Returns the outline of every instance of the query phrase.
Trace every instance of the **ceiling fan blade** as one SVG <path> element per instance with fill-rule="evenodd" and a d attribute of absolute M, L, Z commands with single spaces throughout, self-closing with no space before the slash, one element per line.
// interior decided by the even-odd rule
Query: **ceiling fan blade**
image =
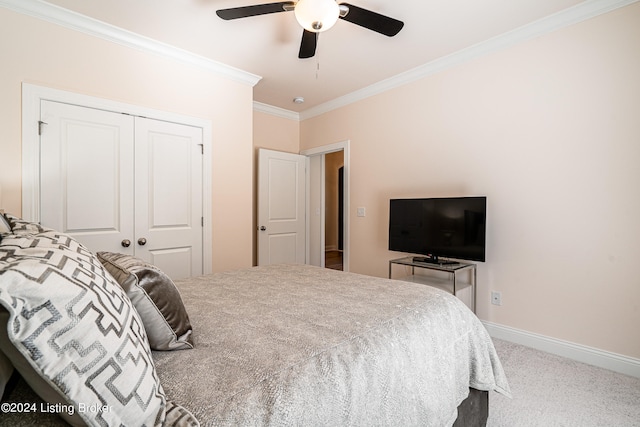
<path fill-rule="evenodd" d="M 340 16 L 340 18 L 363 27 L 390 37 L 394 36 L 403 28 L 404 24 L 403 22 L 362 8 L 345 3 L 340 4 L 346 6 L 347 6 L 349 10 L 345 16 Z"/>
<path fill-rule="evenodd" d="M 303 32 L 302 39 L 299 52 L 299 58 L 302 59 L 310 58 L 314 56 L 316 51 L 318 37 L 318 33 L 309 31 L 305 29 Z"/>
<path fill-rule="evenodd" d="M 289 6 L 293 6 L 294 2 L 289 1 L 285 2 L 270 3 L 248 6 L 225 9 L 217 10 L 216 13 L 219 17 L 225 20 L 230 20 L 266 14 L 277 13 L 292 10 Z"/>

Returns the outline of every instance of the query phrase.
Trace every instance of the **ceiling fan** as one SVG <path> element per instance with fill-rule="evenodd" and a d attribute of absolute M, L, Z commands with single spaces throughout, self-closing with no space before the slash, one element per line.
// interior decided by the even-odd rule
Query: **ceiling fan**
<path fill-rule="evenodd" d="M 302 59 L 314 57 L 316 50 L 318 37 L 318 33 L 325 31 L 332 27 L 339 18 L 390 37 L 395 36 L 404 26 L 404 22 L 346 3 L 339 4 L 334 0 L 298 0 L 254 5 L 217 10 L 216 15 L 225 20 L 230 20 L 266 14 L 294 11 L 297 20 L 304 29 L 298 57 Z"/>

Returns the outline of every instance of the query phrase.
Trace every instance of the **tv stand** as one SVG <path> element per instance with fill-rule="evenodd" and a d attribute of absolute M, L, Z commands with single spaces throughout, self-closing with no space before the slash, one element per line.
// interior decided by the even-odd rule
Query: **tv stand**
<path fill-rule="evenodd" d="M 446 259 L 442 259 L 436 256 L 434 257 L 413 257 L 413 262 L 416 263 L 423 263 L 443 265 L 452 265 L 459 264 L 459 262 L 457 261 Z"/>
<path fill-rule="evenodd" d="M 410 274 L 398 277 L 396 279 L 432 286 L 446 291 L 461 299 L 475 314 L 476 310 L 476 264 L 449 260 L 418 257 L 408 257 L 394 259 L 389 261 L 389 278 L 393 279 L 393 266 L 405 266 L 411 268 Z M 463 281 L 458 279 L 458 275 L 461 275 L 467 271 L 467 280 Z M 421 274 L 416 274 L 416 268 L 426 270 Z M 441 278 L 446 273 L 446 279 Z"/>

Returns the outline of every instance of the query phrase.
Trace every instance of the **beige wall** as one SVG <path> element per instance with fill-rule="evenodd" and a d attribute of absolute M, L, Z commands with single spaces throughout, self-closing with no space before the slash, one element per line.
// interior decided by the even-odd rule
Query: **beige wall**
<path fill-rule="evenodd" d="M 293 153 L 300 153 L 300 148 L 299 140 L 300 134 L 300 121 L 289 119 L 262 112 L 255 111 L 253 119 L 253 130 L 254 146 L 256 153 L 258 148 L 262 148 Z"/>
<path fill-rule="evenodd" d="M 640 354 L 640 271 L 637 265 L 640 252 L 640 51 L 640 4 L 635 4 L 478 59 L 301 123 L 301 150 L 347 139 L 351 141 L 351 271 L 385 277 L 389 259 L 400 254 L 388 252 L 388 198 L 421 196 L 486 195 L 488 199 L 487 262 L 479 265 L 478 315 L 485 320 L 637 358 Z M 490 290 L 502 291 L 502 307 L 490 305 Z M 367 207 L 367 217 L 356 217 L 355 207 Z"/>
<path fill-rule="evenodd" d="M 21 215 L 21 83 L 27 82 L 50 87 L 211 120 L 213 127 L 212 193 L 213 267 L 215 271 L 250 266 L 252 262 L 252 232 L 250 228 L 252 213 L 252 88 L 199 69 L 115 44 L 0 8 L 0 140 L 2 207 L 13 214 Z"/>

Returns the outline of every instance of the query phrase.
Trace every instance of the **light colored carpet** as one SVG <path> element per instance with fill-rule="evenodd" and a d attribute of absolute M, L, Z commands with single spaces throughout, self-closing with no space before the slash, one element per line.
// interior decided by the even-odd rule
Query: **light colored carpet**
<path fill-rule="evenodd" d="M 496 393 L 490 393 L 488 427 L 547 427 L 560 426 L 593 427 L 597 426 L 617 427 L 640 426 L 640 379 L 610 371 L 505 341 L 494 339 L 494 343 L 508 378 L 513 397 L 510 399 Z"/>

